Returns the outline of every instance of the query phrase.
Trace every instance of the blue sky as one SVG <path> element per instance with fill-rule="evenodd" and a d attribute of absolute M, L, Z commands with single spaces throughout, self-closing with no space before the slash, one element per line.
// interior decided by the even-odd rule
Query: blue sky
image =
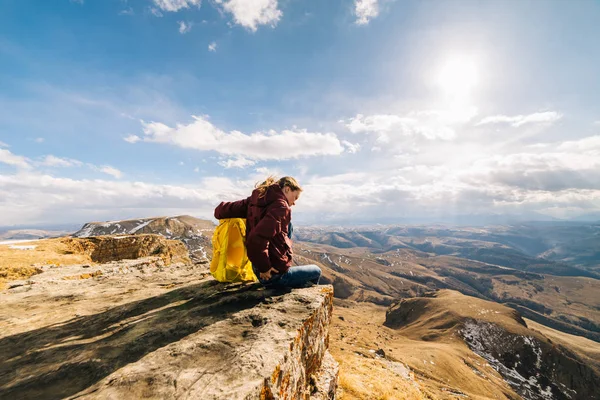
<path fill-rule="evenodd" d="M 66 223 L 187 213 L 209 219 L 216 203 L 247 196 L 254 183 L 270 174 L 296 176 L 306 190 L 294 210 L 294 219 L 307 224 L 474 214 L 544 215 L 557 218 L 597 217 L 600 210 L 600 38 L 600 1 L 484 1 L 302 0 L 1 0 L 0 9 L 0 225 Z"/>

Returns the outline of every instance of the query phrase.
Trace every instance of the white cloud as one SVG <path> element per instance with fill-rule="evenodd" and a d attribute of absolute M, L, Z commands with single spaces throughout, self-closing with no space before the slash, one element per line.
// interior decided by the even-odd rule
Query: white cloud
<path fill-rule="evenodd" d="M 120 15 L 134 15 L 134 12 L 132 7 L 128 7 L 128 8 L 122 10 L 117 14 Z"/>
<path fill-rule="evenodd" d="M 214 42 L 211 42 L 208 46 L 208 50 L 211 52 L 216 52 L 217 48 L 217 43 L 213 41 Z"/>
<path fill-rule="evenodd" d="M 351 133 L 374 133 L 378 134 L 378 141 L 382 143 L 388 143 L 390 140 L 390 136 L 421 136 L 430 140 L 438 139 L 449 140 L 455 138 L 455 131 L 443 121 L 437 119 L 423 118 L 409 117 L 401 117 L 397 115 L 382 114 L 365 116 L 357 113 L 356 117 L 351 118 L 347 121 L 342 121 Z"/>
<path fill-rule="evenodd" d="M 421 153 L 405 155 L 404 167 L 394 167 L 392 163 L 395 157 L 378 157 L 359 168 L 363 173 L 313 177 L 305 183 L 305 193 L 297 209 L 306 218 L 316 215 L 312 223 L 323 223 L 327 219 L 344 221 L 357 215 L 365 215 L 365 221 L 381 218 L 413 217 L 426 218 L 446 215 L 469 214 L 518 214 L 527 216 L 536 213 L 551 215 L 562 214 L 569 217 L 600 211 L 600 135 L 577 140 L 532 146 L 495 147 L 491 150 L 487 143 L 434 142 Z M 322 205 L 328 201 L 338 205 L 334 208 Z M 378 150 L 389 150 L 385 145 Z"/>
<path fill-rule="evenodd" d="M 135 135 L 130 135 L 126 137 L 123 140 L 129 143 L 131 143 L 133 144 L 141 140 L 141 139 L 139 136 Z"/>
<path fill-rule="evenodd" d="M 568 141 L 561 143 L 558 147 L 559 150 L 562 150 L 578 152 L 587 152 L 600 153 L 600 134 L 595 136 L 588 137 L 575 141 Z"/>
<path fill-rule="evenodd" d="M 38 143 L 42 143 L 46 140 L 44 139 L 45 138 L 39 137 L 35 139 L 35 142 Z"/>
<path fill-rule="evenodd" d="M 247 196 L 251 189 L 251 184 L 244 184 L 224 178 L 203 178 L 195 185 L 163 185 L 140 182 L 90 179 L 79 180 L 59 177 L 33 172 L 24 172 L 14 175 L 0 175 L 0 212 L 3 224 L 54 223 L 78 222 L 82 224 L 91 221 L 147 217 L 159 215 L 174 215 L 189 214 L 211 220 L 214 207 L 221 201 L 235 200 Z"/>
<path fill-rule="evenodd" d="M 178 125 L 174 128 L 158 122 L 142 123 L 144 135 L 143 141 L 168 144 L 204 151 L 215 151 L 225 155 L 249 158 L 255 160 L 281 160 L 320 155 L 336 155 L 343 152 L 343 147 L 334 133 L 315 133 L 304 130 L 284 130 L 280 132 L 273 131 L 245 134 L 239 131 L 232 131 L 228 133 L 216 127 L 204 117 L 193 116 L 194 122 L 187 125 Z"/>
<path fill-rule="evenodd" d="M 318 168 L 319 176 L 314 175 L 315 168 L 302 171 L 299 176 L 304 192 L 294 211 L 297 222 L 327 223 L 331 222 L 350 223 L 361 217 L 365 221 L 384 221 L 396 218 L 427 218 L 446 215 L 488 213 L 541 213 L 567 217 L 600 211 L 600 140 L 598 135 L 573 141 L 550 143 L 537 146 L 490 149 L 486 143 L 464 149 L 462 143 L 440 141 L 430 143 L 429 153 L 409 155 L 403 167 L 368 162 L 349 166 L 346 174 L 330 175 L 327 168 Z M 241 180 L 222 177 L 205 178 L 197 174 L 198 184 L 176 186 L 108 179 L 78 180 L 49 176 L 36 171 L 19 171 L 13 175 L 0 174 L 0 214 L 9 216 L 6 223 L 23 223 L 51 218 L 61 221 L 135 218 L 144 216 L 190 214 L 208 218 L 219 201 L 239 199 L 248 196 L 254 183 L 273 173 L 277 175 L 298 174 L 299 170 L 289 171 L 283 162 L 274 169 L 261 166 L 252 171 L 246 169 Z M 219 165 L 231 168 L 249 167 L 257 158 L 235 155 L 220 160 Z M 196 129 L 191 125 L 166 128 L 163 133 L 169 137 L 175 130 Z M 373 158 L 384 163 L 395 158 L 381 153 Z M 215 136 L 204 131 L 194 131 L 202 138 Z M 279 133 L 269 132 L 264 137 L 276 137 Z M 349 147 L 350 142 L 342 141 L 340 146 Z M 88 166 L 99 171 L 106 167 Z M 292 143 L 286 139 L 285 144 L 292 149 Z M 243 135 L 248 142 L 252 135 Z M 193 170 L 200 174 L 200 167 Z"/>
<path fill-rule="evenodd" d="M 28 159 L 22 156 L 16 155 L 5 149 L 0 149 L 0 163 L 2 163 L 14 166 L 18 168 L 28 169 L 31 168 Z"/>
<path fill-rule="evenodd" d="M 596 189 L 562 187 L 557 190 L 542 190 L 510 185 L 500 182 L 485 181 L 468 183 L 460 180 L 454 172 L 444 168 L 434 169 L 424 166 L 412 170 L 408 176 L 403 176 L 404 172 L 396 170 L 346 174 L 335 176 L 312 177 L 303 183 L 304 193 L 295 210 L 296 216 L 313 223 L 322 224 L 331 221 L 346 223 L 362 216 L 365 222 L 374 222 L 378 218 L 391 221 L 401 218 L 433 218 L 456 215 L 491 214 L 520 214 L 525 215 L 543 211 L 553 207 L 577 207 L 580 213 L 600 211 L 600 190 Z M 420 183 L 414 181 L 415 174 L 421 174 L 423 178 Z"/>
<path fill-rule="evenodd" d="M 101 168 L 100 166 L 100 171 L 119 179 L 123 176 L 123 173 L 117 169 L 113 167 L 107 166 L 102 166 Z"/>
<path fill-rule="evenodd" d="M 87 164 L 90 168 L 96 171 L 101 172 L 119 179 L 123 176 L 123 173 L 119 170 L 113 167 L 109 166 L 96 166 L 92 164 Z"/>
<path fill-rule="evenodd" d="M 0 147 L 10 147 L 9 145 L 1 141 L 0 142 Z"/>
<path fill-rule="evenodd" d="M 194 23 L 189 22 L 187 23 L 184 21 L 178 21 L 179 27 L 179 33 L 184 34 L 190 32 L 192 28 L 193 24 Z"/>
<path fill-rule="evenodd" d="M 57 157 L 53 155 L 47 155 L 41 163 L 41 165 L 53 167 L 62 167 L 81 166 L 83 163 L 80 161 L 74 159 L 62 158 Z"/>
<path fill-rule="evenodd" d="M 162 12 L 159 9 L 152 7 L 149 9 L 151 14 L 152 14 L 156 17 L 163 17 L 163 16 Z"/>
<path fill-rule="evenodd" d="M 251 177 L 251 181 L 255 183 L 258 181 L 262 182 L 266 177 L 271 176 L 281 176 L 285 175 L 281 169 L 270 167 L 263 167 L 265 166 L 261 167 L 255 168 L 255 174 Z"/>
<path fill-rule="evenodd" d="M 468 106 L 457 104 L 447 109 L 441 110 L 429 110 L 413 111 L 408 114 L 408 117 L 429 120 L 435 120 L 447 124 L 462 124 L 470 121 L 478 114 L 478 109 L 473 106 Z"/>
<path fill-rule="evenodd" d="M 535 123 L 544 123 L 551 124 L 562 118 L 562 114 L 552 111 L 547 112 L 542 112 L 525 115 L 509 116 L 499 115 L 483 118 L 477 125 L 493 124 L 502 123 L 507 123 L 514 127 L 518 127 L 526 124 Z"/>
<path fill-rule="evenodd" d="M 231 168 L 240 168 L 242 169 L 246 167 L 255 165 L 256 163 L 255 161 L 251 160 L 241 157 L 233 159 L 229 159 L 225 161 L 220 161 L 218 164 L 228 169 Z"/>
<path fill-rule="evenodd" d="M 355 0 L 355 14 L 357 18 L 356 24 L 363 25 L 368 24 L 370 20 L 378 16 L 379 14 L 379 7 L 378 0 Z"/>
<path fill-rule="evenodd" d="M 232 14 L 235 23 L 240 25 L 252 31 L 256 31 L 259 25 L 268 25 L 275 26 L 278 22 L 283 14 L 278 8 L 278 0 L 214 0 L 217 4 L 221 5 L 224 10 Z"/>
<path fill-rule="evenodd" d="M 411 122 L 415 121 L 407 118 L 402 118 L 396 115 L 377 115 L 365 116 L 362 114 L 357 114 L 357 116 L 350 119 L 347 123 L 344 121 L 339 121 L 346 124 L 346 127 L 353 133 L 374 132 L 389 131 L 396 126 L 405 122 Z"/>
<path fill-rule="evenodd" d="M 463 181 L 476 185 L 483 185 L 498 184 L 527 191 L 535 191 L 553 193 L 568 190 L 600 190 L 600 136 L 594 136 L 574 141 L 539 145 L 526 147 L 527 152 L 516 152 L 508 154 L 497 154 L 491 157 L 483 157 L 473 162 L 471 168 L 466 168 L 461 172 Z"/>
<path fill-rule="evenodd" d="M 176 12 L 184 8 L 188 8 L 191 6 L 201 6 L 201 0 L 153 0 L 155 5 L 161 10 L 169 12 Z"/>
<path fill-rule="evenodd" d="M 360 144 L 356 143 L 354 144 L 348 141 L 344 140 L 341 143 L 347 148 L 349 153 L 357 153 L 360 149 Z"/>

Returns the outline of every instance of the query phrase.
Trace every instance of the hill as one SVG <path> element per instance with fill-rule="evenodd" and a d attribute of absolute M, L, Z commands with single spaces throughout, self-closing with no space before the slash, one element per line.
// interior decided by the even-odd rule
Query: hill
<path fill-rule="evenodd" d="M 86 237 L 106 235 L 122 235 L 155 234 L 160 235 L 168 239 L 178 240 L 184 243 L 190 253 L 190 257 L 194 262 L 201 263 L 207 263 L 212 257 L 212 246 L 211 239 L 215 226 L 213 222 L 199 219 L 191 216 L 183 215 L 184 216 L 166 217 L 146 218 L 127 220 L 86 223 L 81 229 L 72 235 L 81 238 Z"/>
<path fill-rule="evenodd" d="M 332 331 L 332 353 L 340 363 L 343 398 L 353 399 L 382 398 L 449 398 L 464 397 L 480 399 L 492 398 L 561 399 L 595 399 L 600 389 L 600 344 L 578 337 L 562 333 L 523 319 L 515 310 L 496 303 L 466 296 L 452 290 L 441 290 L 418 297 L 403 299 L 388 308 L 345 300 L 338 300 Z"/>

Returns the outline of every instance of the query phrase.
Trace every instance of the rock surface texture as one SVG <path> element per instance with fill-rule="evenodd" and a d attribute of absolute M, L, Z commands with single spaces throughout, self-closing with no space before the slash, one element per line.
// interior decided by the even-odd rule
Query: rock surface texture
<path fill-rule="evenodd" d="M 173 240 L 168 240 L 158 235 L 148 234 L 143 235 L 111 236 L 101 236 L 85 238 L 66 238 L 62 240 L 72 248 L 77 249 L 81 253 L 89 255 L 92 261 L 102 263 L 127 259 L 136 259 L 149 256 L 158 256 L 164 260 L 167 264 L 178 262 L 190 263 L 187 250 L 183 243 Z"/>
<path fill-rule="evenodd" d="M 328 353 L 328 335 L 332 312 L 333 290 L 330 285 L 284 291 L 264 288 L 259 285 L 221 284 L 207 276 L 207 271 L 194 264 L 166 264 L 159 256 L 144 259 L 114 262 L 92 266 L 80 265 L 50 268 L 26 281 L 16 282 L 0 294 L 0 398 L 27 399 L 83 398 L 90 399 L 144 398 L 227 399 L 334 399 L 337 380 L 337 364 Z"/>
<path fill-rule="evenodd" d="M 198 309 L 197 318 L 204 319 L 205 327 L 197 332 L 164 347 L 106 377 L 95 385 L 78 394 L 77 398 L 157 398 L 214 399 L 306 399 L 314 398 L 325 399 L 334 397 L 337 372 L 332 375 L 330 370 L 337 367 L 327 351 L 329 326 L 331 318 L 333 294 L 331 287 L 325 286 L 297 290 L 287 294 L 261 289 L 254 285 L 247 287 L 235 286 L 221 293 L 214 290 L 222 285 L 212 282 L 204 288 L 212 301 L 200 300 L 204 305 Z M 213 321 L 220 309 L 225 319 Z M 324 357 L 328 367 L 321 371 Z"/>

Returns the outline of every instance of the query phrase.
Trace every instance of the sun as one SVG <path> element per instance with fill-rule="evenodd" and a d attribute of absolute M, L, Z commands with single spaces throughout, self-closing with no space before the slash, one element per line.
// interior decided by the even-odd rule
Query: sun
<path fill-rule="evenodd" d="M 479 73 L 476 61 L 471 57 L 453 57 L 446 60 L 438 71 L 436 79 L 436 83 L 440 86 L 446 96 L 453 98 L 460 99 L 468 98 L 473 90 L 479 82 Z"/>

